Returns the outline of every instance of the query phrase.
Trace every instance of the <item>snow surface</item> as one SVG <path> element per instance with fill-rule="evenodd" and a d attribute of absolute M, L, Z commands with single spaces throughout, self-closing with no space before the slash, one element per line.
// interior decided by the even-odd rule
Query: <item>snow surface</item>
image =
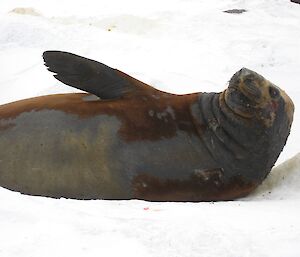
<path fill-rule="evenodd" d="M 63 199 L 59 200 L 26 196 L 0 188 L 0 257 L 79 256 L 160 256 L 164 257 L 223 256 L 280 256 L 300 257 L 300 115 L 297 108 L 300 103 L 300 6 L 287 0 L 225 0 L 221 1 L 215 0 L 144 0 L 90 0 L 86 1 L 56 0 L 1 0 L 0 5 L 0 104 L 39 95 L 77 91 L 73 88 L 65 86 L 54 79 L 43 65 L 41 55 L 44 50 L 65 50 L 97 60 L 128 73 L 162 90 L 177 93 L 220 91 L 226 89 L 226 83 L 234 73 L 242 67 L 253 69 L 286 91 L 292 98 L 296 107 L 291 135 L 275 167 L 262 185 L 250 196 L 239 201 L 210 203 L 154 203 L 142 201 L 80 201 Z M 229 9 L 247 9 L 246 13 L 238 14 L 223 13 Z"/>

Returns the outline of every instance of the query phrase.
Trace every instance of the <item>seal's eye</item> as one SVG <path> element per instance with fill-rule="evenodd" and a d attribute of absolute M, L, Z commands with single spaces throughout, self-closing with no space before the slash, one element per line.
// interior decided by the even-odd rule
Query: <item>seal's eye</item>
<path fill-rule="evenodd" d="M 270 86 L 269 89 L 269 94 L 271 97 L 272 98 L 276 98 L 280 95 L 279 90 L 274 87 Z"/>

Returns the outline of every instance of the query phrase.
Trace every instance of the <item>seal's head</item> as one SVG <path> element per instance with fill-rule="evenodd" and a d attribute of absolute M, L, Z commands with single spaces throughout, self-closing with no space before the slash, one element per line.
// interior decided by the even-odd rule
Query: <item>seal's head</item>
<path fill-rule="evenodd" d="M 226 108 L 233 115 L 229 116 L 238 124 L 237 129 L 233 128 L 236 137 L 247 149 L 242 159 L 241 169 L 248 172 L 248 176 L 256 177 L 253 174 L 257 175 L 258 181 L 261 181 L 268 173 L 276 161 L 285 144 L 288 137 L 293 119 L 294 107 L 293 103 L 289 96 L 282 90 L 266 79 L 262 76 L 251 70 L 243 68 L 232 76 L 228 87 L 221 95 L 222 102 Z M 255 173 L 254 170 L 260 170 L 259 174 Z"/>
<path fill-rule="evenodd" d="M 287 127 L 291 125 L 293 118 L 294 106 L 292 101 L 285 92 L 257 73 L 246 68 L 243 68 L 232 76 L 227 89 L 224 93 L 226 105 L 235 113 L 245 118 L 250 118 L 259 122 L 265 127 L 269 128 L 273 126 L 276 120 L 280 119 L 282 123 L 283 116 L 287 117 Z"/>

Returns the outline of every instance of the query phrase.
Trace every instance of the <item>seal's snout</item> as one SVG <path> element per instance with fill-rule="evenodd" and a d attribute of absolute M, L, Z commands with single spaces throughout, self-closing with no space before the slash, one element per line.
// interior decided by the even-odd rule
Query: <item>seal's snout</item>
<path fill-rule="evenodd" d="M 253 71 L 244 67 L 245 68 L 243 68 L 238 72 L 239 76 L 244 77 L 244 76 L 258 74 Z"/>
<path fill-rule="evenodd" d="M 259 74 L 251 70 L 246 68 L 243 68 L 237 72 L 233 75 L 233 78 L 236 80 L 242 80 L 246 78 L 251 78 L 256 79 L 262 76 L 259 75 Z"/>
<path fill-rule="evenodd" d="M 264 79 L 262 76 L 251 70 L 246 68 L 242 68 L 242 69 L 235 73 L 231 79 L 229 85 L 229 87 L 234 88 L 241 92 L 249 101 L 256 103 L 260 101 L 262 97 L 262 83 L 261 83 Z"/>
<path fill-rule="evenodd" d="M 255 73 L 255 72 L 244 67 L 245 68 L 240 69 L 240 71 L 238 71 L 238 74 L 241 76 L 247 76 L 247 75 Z"/>
<path fill-rule="evenodd" d="M 255 101 L 256 99 L 256 101 L 260 99 L 262 95 L 262 93 L 259 87 L 256 82 L 257 80 L 251 76 L 252 77 L 248 77 L 244 78 L 242 86 L 242 88 L 246 91 L 246 95 L 248 95 L 248 97 Z"/>

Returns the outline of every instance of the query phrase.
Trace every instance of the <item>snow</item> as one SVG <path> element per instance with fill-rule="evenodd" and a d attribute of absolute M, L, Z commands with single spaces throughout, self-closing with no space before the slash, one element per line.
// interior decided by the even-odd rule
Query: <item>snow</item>
<path fill-rule="evenodd" d="M 0 104 L 39 95 L 77 91 L 73 88 L 65 86 L 54 79 L 43 65 L 41 55 L 43 51 L 52 49 L 68 51 L 94 59 L 121 70 L 162 90 L 179 93 L 222 91 L 233 73 L 243 67 L 255 70 L 286 91 L 292 98 L 296 107 L 292 129 L 288 142 L 275 167 L 262 185 L 250 196 L 237 201 L 212 203 L 154 203 L 142 201 L 80 201 L 26 196 L 0 188 L 0 256 L 10 257 L 61 256 L 178 256 L 182 257 L 189 256 L 284 256 L 293 257 L 300 256 L 300 150 L 300 115 L 297 108 L 300 103 L 300 6 L 285 0 L 254 0 L 250 1 L 238 0 L 211 1 L 189 0 L 140 1 L 136 0 L 96 0 L 82 1 L 60 0 L 1 0 L 0 5 Z M 247 9 L 243 14 L 231 14 L 222 12 L 231 9 Z"/>

